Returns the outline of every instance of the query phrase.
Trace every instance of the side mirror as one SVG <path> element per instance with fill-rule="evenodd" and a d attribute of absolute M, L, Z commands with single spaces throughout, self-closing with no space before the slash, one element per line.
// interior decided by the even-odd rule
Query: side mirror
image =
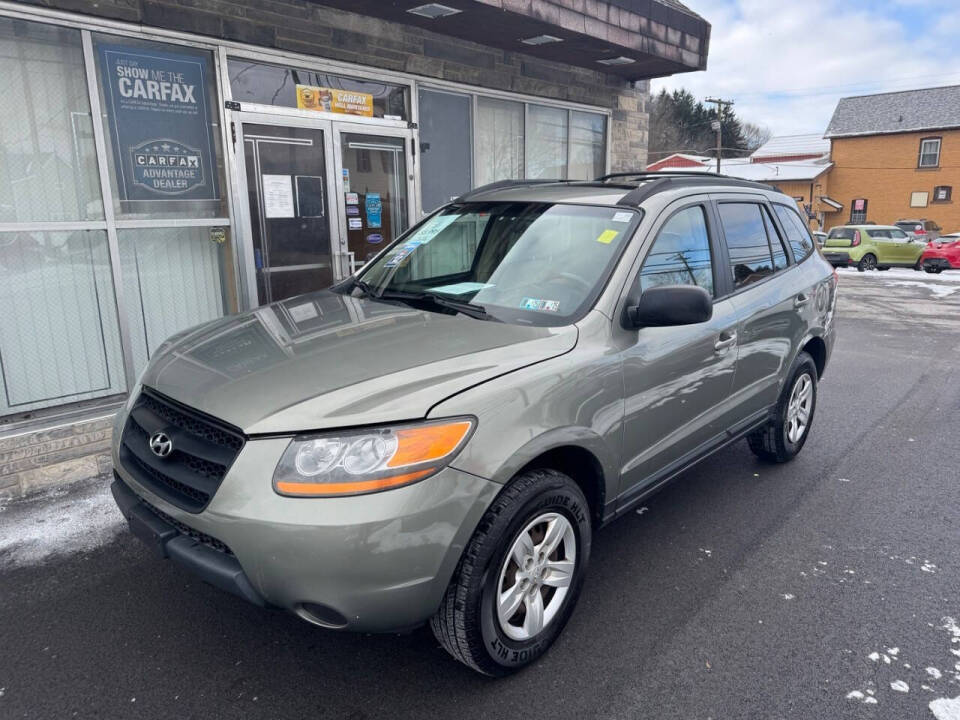
<path fill-rule="evenodd" d="M 622 323 L 625 328 L 632 329 L 688 325 L 706 322 L 712 318 L 712 297 L 702 288 L 691 285 L 653 287 L 643 292 L 639 299 L 629 298 L 623 312 Z"/>

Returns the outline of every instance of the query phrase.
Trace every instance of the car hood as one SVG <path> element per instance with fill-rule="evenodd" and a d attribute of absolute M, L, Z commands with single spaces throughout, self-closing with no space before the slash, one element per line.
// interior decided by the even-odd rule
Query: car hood
<path fill-rule="evenodd" d="M 214 321 L 176 336 L 159 348 L 140 382 L 190 407 L 239 427 L 248 434 L 281 433 L 388 422 L 425 417 L 431 406 L 465 389 L 511 371 L 569 352 L 576 345 L 577 329 L 573 326 L 553 328 L 522 326 L 412 309 L 408 306 L 349 297 L 329 291 L 320 291 Z"/>

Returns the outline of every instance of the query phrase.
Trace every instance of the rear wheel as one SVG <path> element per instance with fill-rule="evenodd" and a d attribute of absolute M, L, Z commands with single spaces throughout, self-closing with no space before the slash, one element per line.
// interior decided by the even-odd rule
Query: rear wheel
<path fill-rule="evenodd" d="M 858 271 L 863 272 L 867 270 L 874 270 L 877 266 L 877 260 L 876 256 L 870 253 L 868 253 L 862 257 L 857 266 Z"/>
<path fill-rule="evenodd" d="M 589 506 L 582 492 L 570 477 L 553 469 L 531 470 L 511 481 L 486 512 L 465 551 L 436 615 L 431 619 L 431 629 L 440 643 L 453 657 L 483 674 L 502 677 L 537 660 L 559 635 L 572 612 L 581 589 L 590 552 L 591 526 Z"/>
<path fill-rule="evenodd" d="M 817 395 L 817 373 L 816 364 L 808 353 L 801 351 L 794 363 L 789 380 L 785 385 L 775 410 L 775 416 L 767 425 L 748 436 L 747 440 L 752 451 L 760 458 L 772 462 L 781 463 L 789 461 L 799 453 L 806 441 L 815 412 Z"/>
<path fill-rule="evenodd" d="M 890 270 L 890 266 L 877 266 L 877 268 L 875 268 L 879 271 L 886 271 Z"/>

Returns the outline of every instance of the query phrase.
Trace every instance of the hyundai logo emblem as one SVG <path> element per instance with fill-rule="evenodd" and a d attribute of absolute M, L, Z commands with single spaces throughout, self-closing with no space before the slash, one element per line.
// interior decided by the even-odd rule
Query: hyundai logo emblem
<path fill-rule="evenodd" d="M 149 446 L 151 451 L 157 456 L 161 458 L 165 458 L 170 455 L 173 449 L 173 444 L 168 435 L 161 431 L 153 434 L 149 440 Z"/>

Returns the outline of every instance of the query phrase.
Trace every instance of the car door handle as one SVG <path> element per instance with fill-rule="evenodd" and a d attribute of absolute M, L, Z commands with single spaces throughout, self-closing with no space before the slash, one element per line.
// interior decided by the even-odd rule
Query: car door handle
<path fill-rule="evenodd" d="M 795 297 L 794 303 L 794 307 L 801 307 L 807 304 L 810 298 L 802 293 Z"/>
<path fill-rule="evenodd" d="M 715 343 L 715 350 L 721 351 L 731 347 L 737 343 L 737 333 L 730 331 L 723 331 Z"/>

